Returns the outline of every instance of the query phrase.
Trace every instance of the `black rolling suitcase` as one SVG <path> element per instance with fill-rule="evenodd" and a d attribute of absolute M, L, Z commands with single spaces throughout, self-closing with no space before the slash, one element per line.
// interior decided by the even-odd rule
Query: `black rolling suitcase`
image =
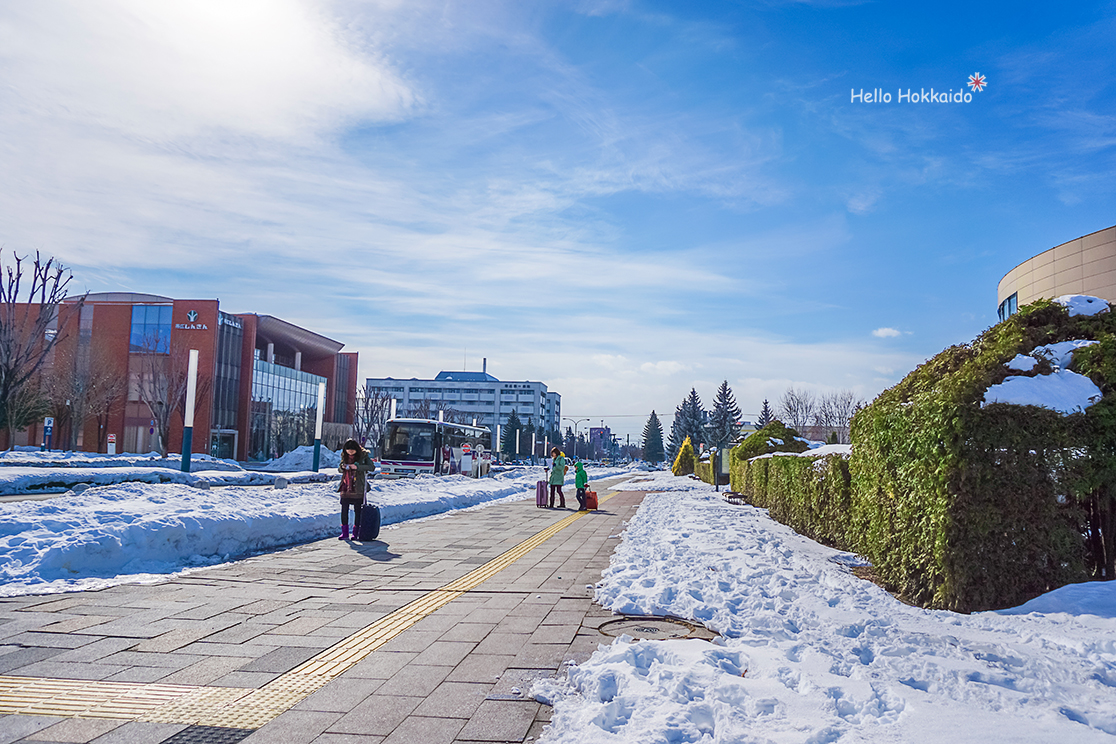
<path fill-rule="evenodd" d="M 361 509 L 361 521 L 359 534 L 356 539 L 362 542 L 373 541 L 378 537 L 381 525 L 381 516 L 379 507 L 375 505 L 366 503 L 360 507 Z"/>

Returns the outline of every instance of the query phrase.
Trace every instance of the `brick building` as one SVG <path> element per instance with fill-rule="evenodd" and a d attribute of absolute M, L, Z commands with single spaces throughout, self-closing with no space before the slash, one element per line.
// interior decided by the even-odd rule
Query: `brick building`
<path fill-rule="evenodd" d="M 357 353 L 342 352 L 343 344 L 269 315 L 225 313 L 217 300 L 177 299 L 138 293 L 100 293 L 88 295 L 78 314 L 73 302 L 60 310 L 59 318 L 77 315 L 63 325 L 54 357 L 79 366 L 102 365 L 128 381 L 126 391 L 100 422 L 94 417 L 78 423 L 78 450 L 105 451 L 111 434 L 118 452 L 143 452 L 158 448 L 158 427 L 152 409 L 169 403 L 164 398 L 180 397 L 189 349 L 199 350 L 199 383 L 192 450 L 240 460 L 264 460 L 312 441 L 319 382 L 326 382 L 325 423 L 339 437 L 353 422 L 353 400 L 357 384 Z M 167 451 L 179 452 L 182 442 L 182 403 L 176 403 L 167 418 Z M 42 442 L 41 427 L 33 426 L 17 437 L 17 444 Z M 67 432 L 57 429 L 54 441 L 68 441 Z"/>

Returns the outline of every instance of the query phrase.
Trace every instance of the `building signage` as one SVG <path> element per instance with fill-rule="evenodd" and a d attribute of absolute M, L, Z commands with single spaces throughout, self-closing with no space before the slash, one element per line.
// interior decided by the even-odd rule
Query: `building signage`
<path fill-rule="evenodd" d="M 208 326 L 204 323 L 200 323 L 196 322 L 198 318 L 198 312 L 194 310 L 187 311 L 187 317 L 188 323 L 181 323 L 175 324 L 175 328 L 181 330 L 208 330 Z"/>
<path fill-rule="evenodd" d="M 234 328 L 242 329 L 243 325 L 240 319 L 233 316 L 221 313 L 219 319 L 219 323 L 223 325 L 227 325 Z"/>

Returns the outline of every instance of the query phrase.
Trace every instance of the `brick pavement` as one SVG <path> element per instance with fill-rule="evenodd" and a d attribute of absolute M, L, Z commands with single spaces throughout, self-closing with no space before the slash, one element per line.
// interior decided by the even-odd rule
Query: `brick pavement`
<path fill-rule="evenodd" d="M 262 688 L 324 650 L 418 598 L 461 577 L 572 513 L 538 509 L 528 501 L 493 505 L 386 528 L 377 542 L 365 544 L 326 540 L 282 550 L 151 585 L 128 585 L 92 592 L 0 600 L 0 675 L 235 688 Z M 232 741 L 287 743 L 522 742 L 536 739 L 550 711 L 526 696 L 534 679 L 562 674 L 565 661 L 584 661 L 605 638 L 596 628 L 612 615 L 593 604 L 591 586 L 606 567 L 620 532 L 644 496 L 636 491 L 613 495 L 598 512 L 579 519 L 473 589 L 453 599 L 254 732 L 235 732 Z M 203 742 L 186 724 L 42 715 L 0 716 L 0 742 Z"/>

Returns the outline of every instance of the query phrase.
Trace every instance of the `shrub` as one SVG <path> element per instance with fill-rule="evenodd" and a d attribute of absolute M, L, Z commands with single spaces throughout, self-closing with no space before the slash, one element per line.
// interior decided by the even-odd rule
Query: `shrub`
<path fill-rule="evenodd" d="M 795 430 L 787 427 L 780 420 L 773 420 L 762 428 L 748 436 L 743 442 L 732 450 L 732 461 L 745 461 L 761 455 L 779 451 L 784 452 L 801 452 L 808 449 L 808 445 L 798 434 Z"/>
<path fill-rule="evenodd" d="M 695 470 L 695 458 L 693 446 L 688 435 L 680 448 L 672 467 L 672 473 L 677 476 L 693 474 Z"/>
<path fill-rule="evenodd" d="M 951 347 L 925 363 L 858 413 L 852 421 L 850 545 L 871 560 L 879 576 L 921 605 L 965 611 L 1013 606 L 1065 583 L 1084 579 L 1101 568 L 1086 549 L 1084 535 L 1092 530 L 1082 503 L 1111 509 L 1111 493 L 1116 493 L 1116 416 L 1109 400 L 1067 417 L 1045 408 L 997 403 L 981 406 L 987 389 L 1008 377 L 1005 362 L 1040 345 L 1075 339 L 1095 339 L 1102 342 L 1076 353 L 1073 366 L 1091 377 L 1106 394 L 1116 380 L 1116 314 L 1070 317 L 1062 306 L 1043 300 L 1028 306 L 978 337 L 971 345 Z"/>

